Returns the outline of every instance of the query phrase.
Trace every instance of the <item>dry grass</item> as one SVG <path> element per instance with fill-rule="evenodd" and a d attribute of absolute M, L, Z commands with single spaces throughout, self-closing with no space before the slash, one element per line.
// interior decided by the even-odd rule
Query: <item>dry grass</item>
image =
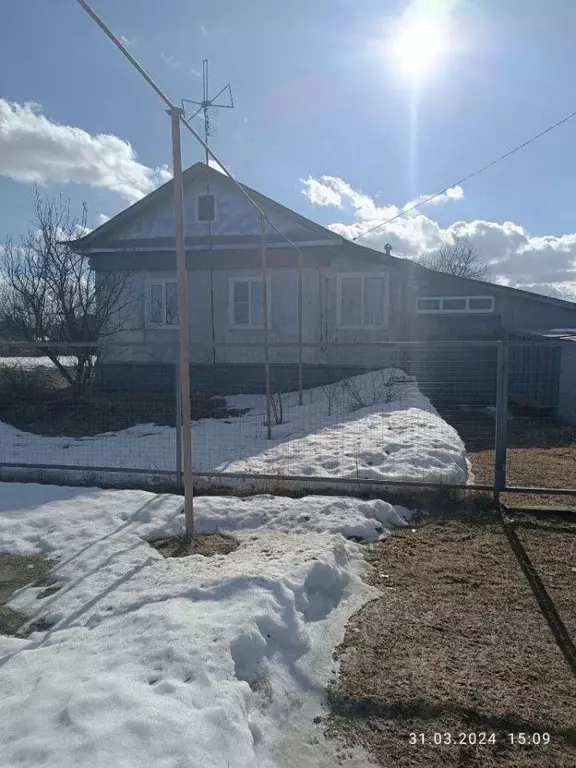
<path fill-rule="evenodd" d="M 560 649 L 499 521 L 493 518 L 480 523 L 466 520 L 416 522 L 417 530 L 397 533 L 367 549 L 367 557 L 373 568 L 369 581 L 382 590 L 382 596 L 362 609 L 350 622 L 344 642 L 337 652 L 341 659 L 341 674 L 338 685 L 331 692 L 332 711 L 326 733 L 342 738 L 350 745 L 363 744 L 381 766 L 441 768 L 566 768 L 576 766 L 576 655 L 573 669 Z M 513 527 L 532 561 L 569 634 L 574 637 L 576 625 L 575 523 L 549 522 L 547 527 L 527 517 Z M 467 734 L 496 733 L 496 745 L 473 746 L 468 743 L 437 747 L 432 742 L 434 733 Z M 509 747 L 507 733 L 550 733 L 551 741 L 548 747 Z M 409 745 L 410 733 L 425 733 L 427 744 Z"/>
<path fill-rule="evenodd" d="M 26 617 L 15 612 L 6 606 L 15 591 L 32 583 L 40 585 L 49 584 L 48 580 L 51 562 L 41 555 L 22 556 L 14 555 L 0 555 L 0 634 L 15 635 L 18 631 L 27 621 Z"/>
<path fill-rule="evenodd" d="M 509 485 L 555 488 L 576 488 L 576 425 L 560 425 L 545 414 L 529 414 L 512 411 L 508 426 L 507 476 Z M 447 411 L 441 414 L 458 431 L 465 443 L 476 481 L 481 484 L 494 482 L 494 419 L 487 412 Z M 576 498 L 562 495 L 546 494 L 531 495 L 523 494 L 504 494 L 501 499 L 507 507 L 528 506 L 576 507 Z"/>
<path fill-rule="evenodd" d="M 154 547 L 165 557 L 183 557 L 194 555 L 212 556 L 218 554 L 226 555 L 238 548 L 239 544 L 237 540 L 231 536 L 219 534 L 196 534 L 190 538 L 183 536 L 178 536 L 152 541 L 149 543 Z"/>
<path fill-rule="evenodd" d="M 141 423 L 152 423 L 164 426 L 175 426 L 176 410 L 174 393 L 170 388 L 146 390 L 114 390 L 97 392 L 92 386 L 81 392 L 76 392 L 70 388 L 55 389 L 33 399 L 24 398 L 0 401 L 0 420 L 24 431 L 41 435 L 78 437 L 91 436 L 107 432 L 123 430 Z M 227 408 L 224 398 L 212 396 L 208 393 L 193 393 L 191 397 L 191 416 L 193 420 L 205 418 L 226 418 L 240 415 L 245 412 Z"/>

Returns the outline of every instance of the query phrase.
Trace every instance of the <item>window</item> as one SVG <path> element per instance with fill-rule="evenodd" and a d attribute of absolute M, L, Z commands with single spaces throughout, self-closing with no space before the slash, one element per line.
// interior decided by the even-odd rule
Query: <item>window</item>
<path fill-rule="evenodd" d="M 175 280 L 150 280 L 147 284 L 147 307 L 146 311 L 147 325 L 153 327 L 160 327 L 175 328 L 178 324 L 177 289 L 177 284 Z"/>
<path fill-rule="evenodd" d="M 488 313 L 494 311 L 494 297 L 479 296 L 477 297 L 458 297 L 418 298 L 416 304 L 416 311 L 421 314 L 428 313 L 440 314 L 445 313 Z"/>
<path fill-rule="evenodd" d="M 340 275 L 339 280 L 339 310 L 338 325 L 343 328 L 380 328 L 385 325 L 386 317 L 386 277 L 379 275 Z"/>
<path fill-rule="evenodd" d="M 234 328 L 240 328 L 263 329 L 263 283 L 262 278 L 230 278 L 230 325 Z M 271 324 L 271 302 L 270 279 L 267 278 L 267 304 L 268 328 Z"/>
<path fill-rule="evenodd" d="M 200 222 L 211 222 L 216 220 L 216 199 L 214 194 L 203 194 L 197 196 L 197 220 Z"/>
<path fill-rule="evenodd" d="M 442 311 L 466 311 L 466 298 L 445 298 L 442 303 Z"/>
<path fill-rule="evenodd" d="M 430 299 L 425 298 L 417 300 L 417 307 L 418 311 L 434 311 L 439 312 L 441 309 L 440 299 Z"/>
<path fill-rule="evenodd" d="M 492 297 L 470 297 L 468 306 L 470 310 L 481 311 L 493 311 L 493 301 Z"/>

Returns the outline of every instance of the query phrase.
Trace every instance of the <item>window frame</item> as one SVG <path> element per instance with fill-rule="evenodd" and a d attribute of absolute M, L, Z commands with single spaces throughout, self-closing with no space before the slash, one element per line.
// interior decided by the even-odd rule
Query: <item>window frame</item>
<path fill-rule="evenodd" d="M 234 316 L 234 287 L 236 283 L 248 282 L 250 284 L 254 282 L 264 283 L 262 276 L 246 275 L 248 276 L 239 276 L 229 277 L 229 297 L 228 310 L 229 328 L 232 330 L 257 330 L 262 331 L 266 329 L 261 321 L 257 324 L 236 324 Z M 267 303 L 267 330 L 271 330 L 271 317 L 272 319 L 271 308 L 272 304 L 271 299 L 271 277 L 267 276 L 266 281 Z M 251 299 L 252 293 L 251 288 L 249 288 L 249 313 L 251 318 L 252 312 Z"/>
<path fill-rule="evenodd" d="M 389 274 L 386 272 L 352 272 L 350 273 L 339 273 L 337 284 L 337 328 L 344 330 L 380 330 L 389 328 Z M 373 324 L 345 325 L 342 321 L 342 301 L 343 281 L 346 279 L 362 279 L 361 300 L 361 320 L 365 317 L 364 306 L 365 291 L 364 284 L 365 279 L 375 278 L 384 280 L 384 309 L 388 308 L 388 316 L 384 310 L 382 324 Z"/>
<path fill-rule="evenodd" d="M 180 323 L 170 324 L 166 324 L 166 285 L 173 284 L 177 286 L 177 278 L 157 278 L 147 277 L 145 281 L 145 326 L 147 329 L 174 330 L 178 329 Z M 151 287 L 155 285 L 162 285 L 162 311 L 163 323 L 156 323 L 151 321 L 151 295 L 150 297 Z M 176 289 L 176 300 L 177 298 L 177 287 Z"/>
<path fill-rule="evenodd" d="M 420 296 L 416 298 L 416 313 L 419 314 L 489 314 L 494 313 L 494 304 L 495 306 L 494 296 L 483 295 L 461 296 L 456 294 L 451 296 Z M 465 300 L 466 304 L 465 309 L 458 310 L 456 309 L 443 309 L 443 302 L 446 300 L 453 300 L 455 299 Z M 470 300 L 476 300 L 478 299 L 490 301 L 491 305 L 489 309 L 470 309 Z M 419 306 L 420 301 L 429 301 L 431 300 L 440 301 L 440 309 L 420 309 Z"/>
<path fill-rule="evenodd" d="M 216 192 L 200 192 L 202 193 L 197 193 L 195 199 L 196 203 L 195 208 L 196 217 L 196 222 L 202 224 L 210 224 L 218 221 L 218 200 Z M 214 218 L 210 220 L 204 220 L 200 219 L 199 214 L 199 201 L 201 197 L 205 197 L 208 196 L 212 196 L 214 199 Z"/>

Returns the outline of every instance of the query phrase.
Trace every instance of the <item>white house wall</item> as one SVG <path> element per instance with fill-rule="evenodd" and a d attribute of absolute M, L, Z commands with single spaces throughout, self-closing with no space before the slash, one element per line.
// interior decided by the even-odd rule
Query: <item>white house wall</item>
<path fill-rule="evenodd" d="M 333 267 L 303 268 L 303 342 L 340 342 L 352 345 L 344 349 L 303 348 L 303 362 L 312 364 L 325 363 L 336 365 L 369 365 L 374 359 L 375 350 L 355 345 L 363 341 L 381 341 L 389 339 L 388 324 L 377 330 L 345 330 L 337 327 L 338 273 L 388 274 L 380 265 L 351 263 L 347 260 L 340 260 Z M 131 330 L 125 330 L 114 337 L 115 346 L 106 353 L 107 362 L 131 362 L 172 363 L 177 359 L 177 328 L 146 328 L 145 323 L 145 292 L 148 279 L 175 279 L 174 271 L 155 271 L 150 273 L 137 272 L 132 275 L 130 288 L 141 297 L 131 318 Z M 254 344 L 264 342 L 263 330 L 235 329 L 230 327 L 230 279 L 236 278 L 261 277 L 261 270 L 238 269 L 213 270 L 215 341 L 239 343 L 241 347 L 218 347 L 216 353 L 216 363 L 264 363 L 264 348 Z M 212 341 L 210 272 L 206 269 L 188 271 L 188 296 L 190 327 L 190 359 L 192 363 L 213 363 Z M 297 342 L 298 314 L 298 273 L 296 268 L 278 268 L 269 268 L 271 319 L 269 342 Z M 296 363 L 298 359 L 297 349 L 270 347 L 271 363 Z"/>
<path fill-rule="evenodd" d="M 217 220 L 210 224 L 210 233 L 215 236 L 238 235 L 260 235 L 260 220 L 257 212 L 247 199 L 224 179 L 210 182 L 210 193 L 216 193 Z M 118 239 L 131 239 L 173 237 L 175 229 L 173 202 L 169 199 L 155 210 L 154 216 L 147 212 L 143 213 L 137 221 L 124 228 L 120 228 L 117 234 Z M 185 236 L 194 237 L 202 237 L 208 233 L 208 225 L 204 222 L 197 222 L 197 195 L 207 194 L 206 181 L 187 181 L 184 193 L 184 214 Z M 286 233 L 294 235 L 309 233 L 311 231 L 290 216 L 281 214 L 277 209 L 272 210 L 265 203 L 259 202 L 260 207 L 266 212 L 277 227 Z"/>

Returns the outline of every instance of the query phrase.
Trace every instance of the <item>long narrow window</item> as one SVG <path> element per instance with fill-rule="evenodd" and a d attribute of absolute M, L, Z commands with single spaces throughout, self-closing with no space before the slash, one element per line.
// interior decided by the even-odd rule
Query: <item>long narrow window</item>
<path fill-rule="evenodd" d="M 146 313 L 147 325 L 150 327 L 162 327 L 173 328 L 178 325 L 177 290 L 177 284 L 175 280 L 150 280 L 147 284 L 146 304 L 147 303 Z"/>
<path fill-rule="evenodd" d="M 490 313 L 494 311 L 494 296 L 454 296 L 452 297 L 421 297 L 416 299 L 416 310 L 418 314 L 478 313 Z"/>

